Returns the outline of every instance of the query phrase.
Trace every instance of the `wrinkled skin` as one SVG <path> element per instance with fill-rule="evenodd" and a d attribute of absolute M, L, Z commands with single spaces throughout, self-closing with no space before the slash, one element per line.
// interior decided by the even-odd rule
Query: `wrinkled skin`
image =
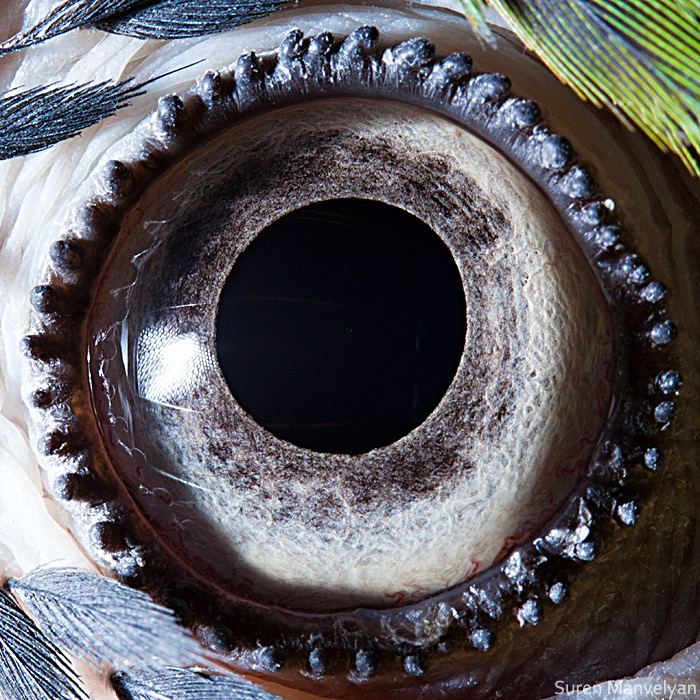
<path fill-rule="evenodd" d="M 663 439 L 668 451 L 665 468 L 656 478 L 636 527 L 615 531 L 600 558 L 580 573 L 568 604 L 546 612 L 543 624 L 520 629 L 515 619 L 505 627 L 492 654 L 480 656 L 472 651 L 443 664 L 444 678 L 464 676 L 463 668 L 474 667 L 478 677 L 492 673 L 513 698 L 521 687 L 535 688 L 539 678 L 552 693 L 552 679 L 566 676 L 569 685 L 632 675 L 651 661 L 665 661 L 696 638 L 700 622 L 696 614 L 700 562 L 695 551 L 698 536 L 697 499 L 698 352 L 700 328 L 698 263 L 700 250 L 691 229 L 699 217 L 700 187 L 670 158 L 662 157 L 646 139 L 581 103 L 541 67 L 506 50 L 500 54 L 479 45 L 470 35 L 467 23 L 454 14 L 438 15 L 428 8 L 410 8 L 399 2 L 392 10 L 348 6 L 302 5 L 301 9 L 225 35 L 176 43 L 145 42 L 87 32 L 61 37 L 21 55 L 3 58 L 0 73 L 6 83 L 18 85 L 135 76 L 141 80 L 205 59 L 149 86 L 148 93 L 117 117 L 86 131 L 83 136 L 31 157 L 1 164 L 3 216 L 0 226 L 0 288 L 5 301 L 0 316 L 0 470 L 5 486 L 0 497 L 0 548 L 6 575 L 18 575 L 41 564 L 55 562 L 91 567 L 89 560 L 60 522 L 59 510 L 43 492 L 22 396 L 22 364 L 17 343 L 27 327 L 29 290 L 45 265 L 47 249 L 67 211 L 66 202 L 102 161 L 117 154 L 134 125 L 152 111 L 158 96 L 186 89 L 201 72 L 228 64 L 245 50 L 273 48 L 292 26 L 313 34 L 324 28 L 343 33 L 365 23 L 378 25 L 384 34 L 397 39 L 418 34 L 430 36 L 443 51 L 468 50 L 479 70 L 502 70 L 512 78 L 517 93 L 537 100 L 552 127 L 570 139 L 616 204 L 631 239 L 656 276 L 671 288 L 670 313 L 682 330 L 672 352 L 685 381 L 678 418 Z M 692 650 L 671 666 L 652 668 L 641 675 L 696 679 L 700 674 Z M 9 36 L 22 22 L 22 6 L 16 5 L 0 19 L 2 37 Z M 40 17 L 50 2 L 29 2 L 25 23 Z M 91 698 L 113 697 L 100 677 L 92 679 Z M 390 692 L 379 685 L 376 697 Z"/>

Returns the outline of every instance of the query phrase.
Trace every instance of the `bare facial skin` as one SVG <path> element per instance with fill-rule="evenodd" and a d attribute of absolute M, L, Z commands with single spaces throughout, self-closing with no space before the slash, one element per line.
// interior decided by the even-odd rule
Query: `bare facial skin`
<path fill-rule="evenodd" d="M 107 160 L 126 156 L 134 146 L 134 127 L 153 111 L 159 96 L 186 90 L 204 71 L 230 65 L 243 51 L 273 49 L 292 27 L 313 35 L 325 29 L 344 34 L 363 24 L 376 24 L 390 40 L 426 34 L 445 52 L 463 48 L 480 61 L 479 70 L 503 70 L 519 85 L 520 93 L 539 101 L 550 124 L 571 139 L 621 211 L 635 243 L 654 272 L 672 291 L 672 312 L 684 331 L 673 359 L 683 366 L 687 396 L 697 396 L 698 331 L 696 264 L 699 250 L 688 231 L 698 186 L 666 160 L 661 172 L 653 146 L 609 119 L 609 131 L 603 132 L 589 110 L 563 89 L 550 101 L 556 83 L 544 69 L 529 70 L 470 38 L 468 24 L 453 11 L 456 4 L 433 2 L 429 5 L 400 3 L 388 7 L 302 4 L 298 10 L 226 34 L 181 42 L 146 42 L 90 31 L 61 36 L 22 55 L 3 59 L 0 73 L 7 86 L 134 76 L 141 81 L 179 69 L 156 82 L 124 112 L 45 152 L 0 164 L 0 190 L 3 203 L 0 227 L 0 289 L 4 301 L 0 314 L 0 472 L 5 486 L 0 494 L 0 555 L 6 576 L 17 576 L 45 563 L 96 568 L 66 527 L 61 509 L 45 492 L 33 447 L 37 438 L 24 403 L 28 381 L 18 344 L 27 329 L 29 293 L 46 267 L 48 248 Z M 257 593 L 264 602 L 278 597 L 282 591 L 317 587 L 329 593 L 327 598 L 282 593 L 281 605 L 327 609 L 357 605 L 379 606 L 399 593 L 415 601 L 450 587 L 474 573 L 463 562 L 475 560 L 480 571 L 498 560 L 505 545 L 541 505 L 521 495 L 535 492 L 557 467 L 537 471 L 552 448 L 571 455 L 595 438 L 598 415 L 584 409 L 608 390 L 605 380 L 612 350 L 606 313 L 576 307 L 578 290 L 595 283 L 558 218 L 537 205 L 542 193 L 506 160 L 476 138 L 456 135 L 448 121 L 429 118 L 417 111 L 388 107 L 383 111 L 366 109 L 364 125 L 379 139 L 392 140 L 403 118 L 415 149 L 425 156 L 447 140 L 453 161 L 509 212 L 515 234 L 501 245 L 511 245 L 523 254 L 517 266 L 529 283 L 528 292 L 516 299 L 536 327 L 545 329 L 542 344 L 531 342 L 524 351 L 528 371 L 519 368 L 517 408 L 509 417 L 509 430 L 476 440 L 466 462 L 484 461 L 485 477 L 467 480 L 448 497 L 413 500 L 406 511 L 356 512 L 360 525 L 342 535 L 348 521 L 332 513 L 331 538 L 321 538 L 301 520 L 279 521 L 269 532 L 261 529 L 258 505 L 238 493 L 246 520 L 244 544 L 231 534 L 226 547 L 242 547 L 250 567 L 270 574 L 275 583 Z M 669 459 L 680 465 L 665 476 L 665 488 L 697 489 L 692 462 L 696 456 L 697 401 L 689 401 L 672 434 L 675 443 Z M 630 547 L 645 547 L 644 528 L 662 528 L 664 509 L 674 508 L 674 498 L 667 495 L 650 504 L 639 524 L 623 536 Z M 198 493 L 186 507 L 201 511 L 202 519 L 230 534 L 238 518 Z M 43 15 L 52 2 L 37 0 L 0 18 L 2 37 Z M 578 624 L 589 625 L 597 605 L 608 610 L 595 573 L 581 576 L 576 599 L 589 595 L 588 618 Z M 667 673 L 678 679 L 695 679 L 697 664 L 688 651 L 677 666 L 650 670 L 648 675 Z M 568 349 L 587 345 L 585 372 L 575 377 L 573 395 L 566 395 L 565 381 L 576 370 Z M 292 128 L 271 118 L 261 126 L 250 125 L 239 137 L 254 145 L 266 130 Z M 90 698 L 114 698 L 103 675 L 87 672 Z M 386 547 L 387 532 L 414 527 L 408 546 Z M 684 504 L 687 528 L 676 536 L 691 541 L 696 534 L 695 506 Z M 673 563 L 678 581 L 696 578 L 698 561 Z M 329 485 L 320 478 L 304 480 L 302 498 L 312 499 Z M 329 132 L 338 129 L 338 112 L 319 107 L 319 120 Z M 659 632 L 660 661 L 676 652 L 665 628 Z M 188 555 L 195 560 L 207 537 L 207 530 L 194 532 Z M 557 505 L 573 486 L 564 482 L 546 507 Z M 524 458 L 519 452 L 522 429 L 534 437 Z M 545 397 L 544 410 L 533 418 L 525 408 Z M 362 195 L 349 183 L 337 183 L 341 196 Z M 494 465 L 503 470 L 496 494 L 491 487 Z M 688 595 L 680 582 L 672 590 L 676 600 Z M 671 564 L 661 555 L 647 569 Z M 517 638 L 507 633 L 504 642 L 518 650 Z M 625 551 L 624 538 L 611 547 L 612 553 Z M 296 691 L 276 686 L 275 691 L 288 698 Z M 224 579 L 232 574 L 223 566 L 213 573 Z M 431 522 L 425 540 L 417 524 Z M 562 628 L 576 624 L 574 617 L 562 617 Z M 147 218 L 159 219 L 157 201 Z M 363 547 L 375 552 L 364 565 Z M 516 492 L 511 482 L 524 474 Z M 436 231 L 450 243 L 450 231 Z M 665 532 L 663 542 L 672 542 L 674 534 Z M 481 508 L 464 508 L 465 503 L 481 504 Z M 606 573 L 616 571 L 608 558 Z M 461 258 L 462 273 L 470 260 Z M 148 489 L 164 486 L 155 480 Z"/>

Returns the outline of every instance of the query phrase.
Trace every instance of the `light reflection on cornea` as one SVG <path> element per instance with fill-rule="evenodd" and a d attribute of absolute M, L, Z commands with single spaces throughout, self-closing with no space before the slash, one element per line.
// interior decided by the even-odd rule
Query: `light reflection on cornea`
<path fill-rule="evenodd" d="M 194 331 L 180 332 L 170 326 L 166 321 L 140 330 L 136 341 L 134 369 L 135 390 L 140 397 L 151 402 L 185 410 L 195 410 L 187 406 L 187 400 L 195 389 L 206 381 L 207 374 L 215 364 L 215 360 L 211 357 L 208 347 Z"/>

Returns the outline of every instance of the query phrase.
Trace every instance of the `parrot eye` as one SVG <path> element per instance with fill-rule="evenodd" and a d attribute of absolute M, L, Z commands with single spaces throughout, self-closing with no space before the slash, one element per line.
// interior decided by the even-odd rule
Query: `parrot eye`
<path fill-rule="evenodd" d="M 138 163 L 109 166 L 109 194 L 87 206 L 116 207 L 119 230 L 93 291 L 87 318 L 89 392 L 110 464 L 163 540 L 198 569 L 231 591 L 266 603 L 327 612 L 359 605 L 379 607 L 418 600 L 460 584 L 496 563 L 550 519 L 572 491 L 593 453 L 609 408 L 614 336 L 605 298 L 581 250 L 544 196 L 491 146 L 423 106 L 391 104 L 380 98 L 396 92 L 391 71 L 423 61 L 404 78 L 437 94 L 436 103 L 454 110 L 459 99 L 443 97 L 453 86 L 468 106 L 475 90 L 502 90 L 502 76 L 471 76 L 463 54 L 433 59 L 433 48 L 421 39 L 383 49 L 373 29 L 362 28 L 342 41 L 291 34 L 282 50 L 299 57 L 284 70 L 316 72 L 304 82 L 305 93 L 324 92 L 335 61 L 334 98 L 259 111 L 265 74 L 276 91 L 286 84 L 296 102 L 296 83 L 247 55 L 217 81 L 220 103 L 208 107 L 209 74 L 190 101 L 163 101 L 153 124 L 164 154 L 181 152 L 201 123 L 223 112 L 231 123 L 187 156 L 180 156 L 156 179 Z M 274 299 L 272 337 L 294 321 L 279 355 L 259 375 L 228 363 L 226 340 L 238 351 L 265 330 L 263 299 Z M 368 393 L 380 378 L 399 389 L 382 397 L 387 413 L 407 407 L 390 437 L 365 435 L 358 429 L 340 433 L 344 416 L 371 423 L 381 400 Z M 381 318 L 374 337 L 360 343 L 357 359 L 312 334 L 341 327 L 344 339 L 368 320 L 367 308 Z M 454 339 L 451 360 L 438 357 L 426 382 L 443 373 L 427 405 L 422 407 L 420 355 L 444 334 Z M 257 304 L 244 334 L 224 310 L 232 283 Z M 435 307 L 410 320 L 404 360 L 391 346 L 397 316 L 419 303 Z M 305 410 L 315 434 L 284 432 L 296 421 L 255 420 L 262 410 L 285 410 Z M 355 79 L 374 65 L 380 99 L 357 98 L 341 83 Z M 345 229 L 342 235 L 326 224 L 314 238 L 308 219 L 311 212 L 331 212 Z M 82 218 L 65 246 L 100 240 L 100 231 Z M 389 309 L 362 299 L 372 284 L 385 284 L 393 300 Z M 262 245 L 271 259 L 264 274 L 246 272 Z M 536 151 L 559 138 L 537 131 L 530 144 Z M 247 105 L 254 118 L 228 118 L 234 104 Z M 298 315 L 283 306 L 289 299 L 313 302 Z M 420 279 L 437 262 L 445 268 L 429 286 Z M 301 355 L 296 378 L 274 378 Z M 341 307 L 350 307 L 359 321 L 342 321 Z M 327 48 L 321 67 L 312 64 L 321 44 Z M 304 221 L 301 251 L 293 221 Z M 374 383 L 365 375 L 386 357 Z M 268 347 L 254 348 L 255 361 L 264 362 Z M 320 298 L 307 288 L 319 282 L 326 285 Z M 363 212 L 376 220 L 349 226 Z M 227 103 L 225 90 L 234 78 L 236 88 Z M 296 259 L 286 260 L 288 246 L 296 247 Z M 171 108 L 181 121 L 171 127 Z M 312 391 L 331 394 L 304 399 Z M 134 192 L 123 196 L 122 181 Z"/>
<path fill-rule="evenodd" d="M 344 29 L 287 33 L 275 50 L 245 53 L 225 68 L 204 71 L 185 91 L 162 96 L 153 114 L 94 159 L 51 233 L 48 261 L 33 280 L 31 329 L 21 345 L 29 367 L 25 384 L 46 483 L 86 553 L 106 572 L 179 609 L 203 645 L 223 654 L 236 669 L 288 687 L 330 697 L 411 692 L 460 697 L 462 692 L 552 693 L 555 682 L 586 668 L 592 678 L 633 672 L 649 658 L 648 644 L 623 656 L 615 633 L 596 623 L 577 636 L 577 618 L 620 605 L 620 630 L 632 630 L 648 584 L 674 597 L 650 572 L 622 604 L 625 574 L 651 552 L 664 561 L 674 553 L 647 534 L 686 524 L 693 507 L 673 492 L 683 382 L 687 377 L 684 293 L 674 286 L 679 263 L 650 232 L 666 211 L 669 237 L 689 220 L 692 200 L 668 204 L 652 193 L 665 176 L 653 166 L 634 174 L 620 126 L 593 114 L 502 35 L 498 53 L 472 42 L 468 53 L 453 50 L 456 31 L 446 18 L 428 38 L 385 35 L 368 25 Z M 689 622 L 666 646 L 687 642 Z"/>

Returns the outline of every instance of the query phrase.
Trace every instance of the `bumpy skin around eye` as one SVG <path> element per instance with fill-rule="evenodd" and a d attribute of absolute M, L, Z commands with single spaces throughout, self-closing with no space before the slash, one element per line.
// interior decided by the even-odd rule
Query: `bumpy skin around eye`
<path fill-rule="evenodd" d="M 506 48 L 500 56 L 469 42 L 467 48 L 483 70 L 505 70 L 517 86 L 519 94 L 532 96 L 542 105 L 553 128 L 569 137 L 616 202 L 636 247 L 651 264 L 655 275 L 671 287 L 670 309 L 682 328 L 672 359 L 686 377 L 684 395 L 693 396 L 697 362 L 697 279 L 690 274 L 699 252 L 689 233 L 693 218 L 697 219 L 697 188 L 640 137 L 629 135 L 609 118 L 597 116 L 556 85 L 547 72 L 531 62 L 519 67 L 514 51 Z M 678 494 L 695 491 L 693 426 L 697 424 L 697 407 L 687 400 L 670 436 L 674 441 L 659 479 L 636 527 L 619 534 L 615 543 L 577 582 L 572 603 L 588 598 L 577 618 L 568 618 L 565 610 L 547 615 L 545 622 L 553 644 L 566 637 L 564 630 L 579 625 L 609 626 L 613 611 L 635 603 L 634 595 L 623 595 L 627 575 L 641 591 L 648 586 L 658 590 L 647 618 L 657 617 L 652 629 L 633 623 L 613 634 L 633 639 L 608 660 L 610 673 L 626 673 L 648 661 L 648 637 L 654 636 L 657 658 L 672 654 L 678 639 L 673 628 L 680 615 L 675 606 L 688 601 L 688 589 L 697 578 L 697 563 L 673 542 L 694 539 L 697 519 L 692 499 Z M 2 228 L 7 240 L 0 262 L 4 271 L 20 270 L 8 287 L 12 301 L 3 311 L 3 334 L 6 351 L 4 380 L 7 386 L 2 426 L 17 448 L 8 451 L 6 465 L 17 461 L 10 452 L 26 455 L 27 470 L 36 485 L 39 481 L 24 432 L 24 413 L 18 401 L 18 380 L 10 375 L 18 367 L 16 340 L 23 332 L 28 291 L 45 256 L 46 244 L 65 210 L 62 200 L 92 170 L 118 132 L 127 133 L 139 115 L 139 106 L 118 126 L 105 123 L 79 142 L 61 145 L 48 154 L 40 154 L 21 164 L 2 165 L 8 202 Z M 111 57 L 104 67 L 106 77 L 117 77 L 119 60 L 124 67 L 136 52 L 140 55 L 128 73 L 145 64 L 144 71 L 160 72 L 205 54 L 211 56 L 209 63 L 196 67 L 196 73 L 223 65 L 245 48 L 274 45 L 292 24 L 312 33 L 321 27 L 343 31 L 364 22 L 376 23 L 400 39 L 402 33 L 431 35 L 447 50 L 465 47 L 463 22 L 435 29 L 413 17 L 399 22 L 400 13 L 374 13 L 369 9 L 352 17 L 313 18 L 311 11 L 294 16 L 268 35 L 256 36 L 249 29 L 236 36 L 195 42 L 187 48 L 169 46 L 146 57 L 151 48 L 111 37 L 98 42 L 95 37 L 85 38 L 83 48 Z M 32 548 L 6 541 L 9 565 L 18 571 L 60 556 L 78 563 L 82 555 L 47 517 L 40 532 L 22 531 L 25 542 L 38 543 L 48 535 L 62 543 Z M 644 551 L 651 541 L 649 532 L 656 532 L 668 554 L 654 555 L 651 567 L 620 563 L 628 551 Z M 541 627 L 500 639 L 498 644 L 515 650 L 536 634 L 544 634 Z M 175 75 L 169 83 L 153 87 L 165 93 L 186 87 L 195 70 Z M 513 684 L 543 672 L 526 659 L 515 672 Z M 41 51 L 44 56 L 67 49 L 76 38 L 67 37 Z M 681 527 L 670 533 L 664 523 L 669 513 L 681 514 Z M 615 652 L 598 639 L 600 658 Z M 3 507 L 5 529 L 16 503 Z M 38 214 L 35 203 L 42 189 L 46 196 Z M 74 172 L 66 174 L 64 162 L 78 163 Z M 60 197 L 51 193 L 52 181 L 59 181 Z M 140 114 L 150 111 L 153 102 L 145 99 Z M 23 209 L 19 192 L 29 194 Z M 33 494 L 34 507 L 41 507 L 40 498 Z M 84 61 L 85 76 L 93 69 Z M 599 117 L 606 123 L 607 131 L 600 128 Z M 483 664 L 488 666 L 493 660 L 485 656 Z"/>

